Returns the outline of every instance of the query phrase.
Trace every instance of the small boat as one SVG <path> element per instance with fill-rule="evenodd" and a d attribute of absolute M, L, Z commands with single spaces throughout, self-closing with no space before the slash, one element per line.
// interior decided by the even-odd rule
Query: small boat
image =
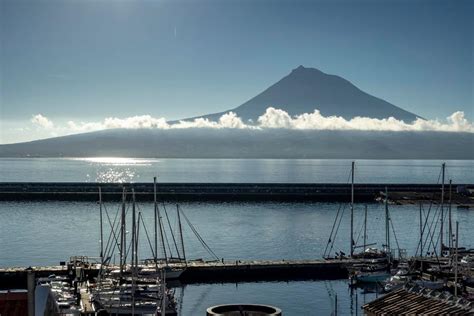
<path fill-rule="evenodd" d="M 444 282 L 442 281 L 432 281 L 422 280 L 418 280 L 414 282 L 419 286 L 433 290 L 438 290 L 444 288 Z"/>
<path fill-rule="evenodd" d="M 474 255 L 470 254 L 465 256 L 460 260 L 460 262 L 462 265 L 474 268 Z"/>
<path fill-rule="evenodd" d="M 359 283 L 377 283 L 382 282 L 386 280 L 390 277 L 389 273 L 385 271 L 379 271 L 375 272 L 361 272 L 355 273 L 352 277 L 353 280 Z"/>
<path fill-rule="evenodd" d="M 168 266 L 166 266 L 164 267 L 157 271 L 158 270 L 154 267 L 148 267 L 142 268 L 139 272 L 139 276 L 149 276 L 147 277 L 159 276 L 162 270 L 163 271 L 164 270 L 166 274 L 166 278 L 169 280 L 174 280 L 178 279 L 185 270 L 184 268 L 176 268 Z"/>
<path fill-rule="evenodd" d="M 411 279 L 408 275 L 406 270 L 401 269 L 387 281 L 384 286 L 384 291 L 389 292 L 402 287 Z"/>

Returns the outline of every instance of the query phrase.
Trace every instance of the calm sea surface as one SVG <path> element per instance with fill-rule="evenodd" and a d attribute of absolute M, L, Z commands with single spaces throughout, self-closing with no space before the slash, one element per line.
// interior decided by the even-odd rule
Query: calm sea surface
<path fill-rule="evenodd" d="M 321 257 L 337 210 L 338 204 L 308 203 L 183 203 L 180 207 L 218 257 L 228 260 L 247 259 L 305 259 Z M 23 266 L 57 264 L 73 255 L 97 256 L 99 251 L 99 218 L 98 205 L 94 203 L 49 202 L 24 203 L 0 202 L 0 266 Z M 213 284 L 189 285 L 177 290 L 178 297 L 182 295 L 182 315 L 203 315 L 206 307 L 219 303 L 244 302 L 273 304 L 284 309 L 286 315 L 329 315 L 333 309 L 334 293 L 338 294 L 339 314 L 346 315 L 360 313 L 360 307 L 355 307 L 356 301 L 355 292 L 351 297 L 346 280 L 335 281 L 269 282 L 234 284 Z M 416 251 L 418 239 L 418 208 L 411 206 L 394 206 L 390 209 L 399 246 L 412 254 Z M 368 242 L 376 242 L 380 246 L 383 241 L 383 206 L 378 204 L 368 204 Z M 472 211 L 453 209 L 453 219 L 459 221 L 461 231 L 460 244 L 467 247 L 474 247 L 474 217 Z M 185 244 L 188 258 L 213 258 L 199 243 L 186 224 L 184 228 Z M 348 209 L 347 207 L 336 240 L 334 250 L 347 252 L 349 242 L 348 229 Z M 147 224 L 147 230 L 151 234 L 152 213 L 153 205 L 148 203 L 138 203 L 138 208 Z M 361 244 L 364 205 L 358 204 L 356 208 L 356 237 Z M 151 251 L 142 227 L 140 258 L 151 257 Z M 177 228 L 175 205 L 166 204 L 171 227 Z M 112 222 L 119 207 L 116 203 L 107 203 L 105 206 Z M 375 294 L 364 294 L 357 289 L 359 305 L 363 299 L 370 301 Z M 391 237 L 395 245 L 395 235 Z"/>
<path fill-rule="evenodd" d="M 158 176 L 158 180 L 162 182 L 235 182 L 239 183 L 252 182 L 324 183 L 343 183 L 347 182 L 350 170 L 351 161 L 347 160 L 285 159 L 147 159 L 125 158 L 28 158 L 20 159 L 0 158 L 0 182 L 36 182 L 40 181 L 67 182 L 151 182 L 154 176 Z M 436 183 L 440 173 L 442 161 L 432 160 L 356 160 L 356 181 L 362 183 Z M 447 160 L 446 179 L 451 179 L 456 183 L 474 183 L 474 160 Z"/>
<path fill-rule="evenodd" d="M 347 182 L 350 169 L 350 160 L 228 160 L 95 158 L 91 159 L 0 159 L 0 181 L 150 181 L 155 174 L 162 182 Z M 228 260 L 277 259 L 300 259 L 321 258 L 339 205 L 331 203 L 193 203 L 180 203 L 183 211 L 218 257 Z M 56 264 L 74 255 L 98 256 L 99 251 L 99 209 L 97 203 L 79 202 L 0 202 L 0 267 L 45 265 Z M 360 306 L 377 296 L 360 289 L 351 291 L 346 280 L 333 281 L 307 281 L 210 284 L 189 285 L 176 289 L 182 315 L 204 315 L 207 307 L 217 304 L 237 302 L 262 303 L 278 306 L 283 309 L 285 315 L 330 315 L 334 310 L 334 296 L 338 297 L 338 310 L 340 315 L 361 315 Z M 439 177 L 441 161 L 389 161 L 364 160 L 356 162 L 356 178 L 357 182 L 436 183 Z M 390 206 L 395 233 L 391 240 L 412 255 L 416 252 L 419 234 L 418 206 Z M 368 241 L 381 245 L 384 240 L 383 205 L 373 203 L 368 205 Z M 460 222 L 460 242 L 462 246 L 474 248 L 474 211 L 453 208 L 453 220 Z M 474 183 L 474 161 L 447 161 L 447 178 L 459 183 Z M 188 258 L 213 258 L 197 240 L 189 227 L 184 224 L 184 238 Z M 347 251 L 349 243 L 349 212 L 347 204 L 333 251 Z M 149 235 L 153 230 L 152 204 L 138 201 L 138 210 L 142 215 Z M 355 210 L 355 237 L 361 244 L 364 204 L 357 204 Z M 141 229 L 140 258 L 150 257 L 151 253 L 145 232 Z M 177 228 L 176 205 L 164 202 L 173 230 Z M 118 203 L 106 203 L 104 206 L 112 222 L 119 207 Z M 106 229 L 104 241 L 108 239 L 110 229 Z M 438 214 L 436 207 L 431 210 L 432 215 Z"/>

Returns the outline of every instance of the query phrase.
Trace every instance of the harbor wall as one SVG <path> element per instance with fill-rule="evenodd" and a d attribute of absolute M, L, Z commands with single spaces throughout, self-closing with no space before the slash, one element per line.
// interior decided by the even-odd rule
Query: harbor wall
<path fill-rule="evenodd" d="M 179 279 L 180 284 L 226 282 L 254 281 L 277 280 L 302 280 L 319 279 L 326 280 L 347 278 L 348 274 L 348 266 L 354 262 L 350 260 L 279 260 L 277 261 L 243 261 L 210 262 L 188 263 L 188 265 L 180 264 L 174 264 L 173 266 L 181 268 L 185 268 Z M 52 266 L 50 267 L 34 267 L 33 269 L 15 268 L 0 269 L 0 289 L 17 288 L 26 288 L 28 271 L 34 271 L 37 278 L 52 275 L 72 275 L 73 271 L 68 270 L 66 266 Z M 84 274 L 90 278 L 97 276 L 99 270 L 98 267 L 84 268 Z M 112 267 L 111 269 L 118 269 L 118 267 Z"/>
<path fill-rule="evenodd" d="M 158 183 L 157 188 L 158 200 L 177 201 L 189 200 L 194 201 L 308 201 L 346 202 L 350 200 L 351 190 L 350 184 L 323 183 Z M 76 182 L 72 183 L 60 182 L 56 183 L 48 182 L 0 182 L 0 201 L 56 200 L 67 201 L 98 201 L 98 191 L 100 186 L 102 193 L 102 200 L 107 201 L 119 201 L 122 197 L 123 188 L 129 193 L 134 190 L 138 201 L 153 201 L 153 183 L 82 183 Z M 414 194 L 435 195 L 441 193 L 441 185 L 437 184 L 363 184 L 357 183 L 355 187 L 355 202 L 368 202 L 373 201 L 387 189 L 391 193 L 402 192 L 408 194 Z M 457 192 L 458 188 L 467 191 L 474 189 L 474 184 L 454 184 L 453 192 Z"/>

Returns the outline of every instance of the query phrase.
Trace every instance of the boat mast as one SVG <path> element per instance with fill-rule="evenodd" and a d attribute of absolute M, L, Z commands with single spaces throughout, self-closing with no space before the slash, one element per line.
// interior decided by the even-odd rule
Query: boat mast
<path fill-rule="evenodd" d="M 363 249 L 365 255 L 366 246 L 367 242 L 367 205 L 365 205 L 365 209 L 364 226 L 364 242 Z"/>
<path fill-rule="evenodd" d="M 162 269 L 162 288 L 161 290 L 162 294 L 161 307 L 161 311 L 160 315 L 161 315 L 165 316 L 166 314 L 167 299 L 166 290 L 166 270 L 164 269 Z"/>
<path fill-rule="evenodd" d="M 180 215 L 179 205 L 177 203 L 177 214 L 179 226 L 179 229 L 181 242 L 183 257 L 183 258 L 186 263 L 186 257 L 185 252 L 184 241 L 183 237 L 182 226 L 181 222 Z"/>
<path fill-rule="evenodd" d="M 100 218 L 100 256 L 101 264 L 103 264 L 103 221 L 102 204 L 102 200 L 101 187 L 99 186 L 99 200 Z"/>
<path fill-rule="evenodd" d="M 441 223 L 440 228 L 440 256 L 444 255 L 443 254 L 443 243 L 444 217 L 444 204 L 445 184 L 445 163 L 443 163 L 442 166 L 442 175 L 441 202 L 441 217 L 440 219 Z"/>
<path fill-rule="evenodd" d="M 459 233 L 458 229 L 459 227 L 459 223 L 460 222 L 456 221 L 456 231 L 455 250 L 455 284 L 454 295 L 457 299 L 458 280 L 458 243 Z"/>
<path fill-rule="evenodd" d="M 352 161 L 351 172 L 351 204 L 350 206 L 351 210 L 350 229 L 350 255 L 352 258 L 354 251 L 354 241 L 353 236 L 354 216 L 354 175 L 355 163 L 356 162 Z"/>
<path fill-rule="evenodd" d="M 448 232 L 449 236 L 448 240 L 449 246 L 449 254 L 451 259 L 453 243 L 452 240 L 453 236 L 452 233 L 452 209 L 451 211 L 452 203 L 452 181 L 450 178 L 449 183 L 449 196 L 448 215 L 449 219 L 448 228 Z"/>
<path fill-rule="evenodd" d="M 136 228 L 135 248 L 135 261 L 137 270 L 138 272 L 139 258 L 139 242 L 140 234 L 139 236 L 140 228 L 140 222 L 143 221 L 142 218 L 141 211 L 139 211 L 138 214 Z"/>
<path fill-rule="evenodd" d="M 420 201 L 419 212 L 419 217 L 420 235 L 420 257 L 423 257 L 423 230 L 422 225 L 423 227 L 422 212 L 422 204 Z"/>
<path fill-rule="evenodd" d="M 132 299 L 132 315 L 135 315 L 134 311 L 135 307 L 135 280 L 136 280 L 135 276 L 137 271 L 135 267 L 136 253 L 136 213 L 135 196 L 135 192 L 133 188 L 132 189 L 132 242 L 132 250 L 131 263 L 132 283 L 132 287 L 131 291 Z"/>
<path fill-rule="evenodd" d="M 132 189 L 132 242 L 131 248 L 132 256 L 131 260 L 132 270 L 132 276 L 134 271 L 135 270 L 133 270 L 135 262 L 136 254 L 136 213 L 135 196 L 135 192 L 133 188 Z"/>
<path fill-rule="evenodd" d="M 156 193 L 157 195 L 156 188 L 156 177 L 154 177 L 154 255 L 155 253 L 154 258 L 155 264 L 157 261 L 157 255 L 158 257 L 157 251 L 158 247 L 157 245 L 158 243 L 157 238 L 158 240 L 157 233 L 157 198 Z"/>
<path fill-rule="evenodd" d="M 123 270 L 125 263 L 126 238 L 125 234 L 126 234 L 125 228 L 126 230 L 125 215 L 125 210 L 126 190 L 124 186 L 123 188 L 122 201 L 121 223 L 121 227 L 120 234 L 121 232 L 120 241 L 120 280 L 124 279 L 123 278 Z"/>
<path fill-rule="evenodd" d="M 386 244 L 387 250 L 389 254 L 391 253 L 390 240 L 390 225 L 389 221 L 390 221 L 388 205 L 388 189 L 389 188 L 385 187 L 385 217 L 386 235 Z"/>
<path fill-rule="evenodd" d="M 158 226 L 160 231 L 160 235 L 163 249 L 165 260 L 165 261 L 168 265 L 168 259 L 165 245 L 164 234 L 163 230 L 161 214 L 158 207 L 157 198 L 156 177 L 154 177 L 154 208 L 155 230 L 155 263 L 157 260 L 158 255 L 157 252 L 157 224 Z"/>

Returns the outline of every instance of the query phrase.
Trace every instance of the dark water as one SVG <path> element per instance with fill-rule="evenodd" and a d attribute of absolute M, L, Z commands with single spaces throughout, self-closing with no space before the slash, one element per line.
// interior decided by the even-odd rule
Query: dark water
<path fill-rule="evenodd" d="M 326 183 L 347 183 L 350 170 L 351 160 L 285 159 L 147 159 L 125 158 L 38 158 L 26 159 L 0 158 L 0 182 L 26 182 L 30 181 L 73 182 L 151 182 L 154 176 L 159 176 L 158 180 L 162 182 L 270 182 L 309 183 L 313 182 Z M 362 183 L 436 183 L 439 177 L 442 161 L 434 160 L 357 160 L 356 165 L 356 181 Z M 474 160 L 451 160 L 447 162 L 446 179 L 451 179 L 456 183 L 474 183 Z"/>
<path fill-rule="evenodd" d="M 324 249 L 338 205 L 322 203 L 182 203 L 183 211 L 209 245 L 218 256 L 227 260 L 236 259 L 301 259 L 320 258 Z M 94 203 L 51 202 L 43 203 L 14 203 L 0 202 L 0 266 L 23 266 L 57 264 L 73 255 L 97 256 L 99 251 L 98 205 Z M 359 314 L 363 300 L 369 301 L 375 297 L 374 293 L 362 294 L 361 290 L 351 293 L 345 280 L 335 281 L 273 282 L 230 284 L 215 284 L 189 285 L 177 290 L 177 297 L 182 296 L 182 315 L 204 315 L 205 308 L 215 304 L 238 302 L 263 303 L 281 307 L 287 315 L 330 315 L 334 308 L 334 294 L 338 293 L 339 315 Z M 397 239 L 401 248 L 405 248 L 410 255 L 416 251 L 418 239 L 418 208 L 413 206 L 392 206 L 391 211 Z M 453 220 L 459 221 L 461 233 L 460 244 L 467 247 L 474 247 L 474 217 L 471 211 L 453 209 Z M 368 241 L 383 243 L 383 205 L 369 204 L 368 209 Z M 184 225 L 185 244 L 188 258 L 211 258 L 194 236 L 188 226 Z M 346 251 L 349 245 L 348 226 L 348 208 L 345 213 L 336 241 L 335 249 Z M 138 210 L 142 212 L 148 231 L 152 232 L 152 203 L 138 203 Z M 355 206 L 356 230 L 360 243 L 364 204 Z M 142 258 L 151 256 L 151 251 L 142 229 L 140 254 Z M 177 226 L 174 206 L 166 203 L 171 225 L 174 230 Z M 109 203 L 104 205 L 113 220 L 119 204 Z"/>

